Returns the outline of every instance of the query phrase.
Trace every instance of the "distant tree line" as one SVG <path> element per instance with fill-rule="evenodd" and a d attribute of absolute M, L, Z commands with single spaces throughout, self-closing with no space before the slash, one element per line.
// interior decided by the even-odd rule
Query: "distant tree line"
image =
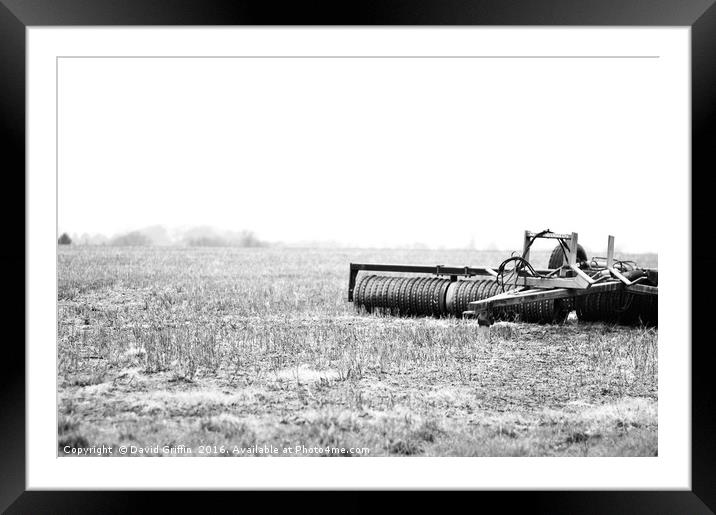
<path fill-rule="evenodd" d="M 138 231 L 132 231 L 125 234 L 116 236 L 109 241 L 110 245 L 115 246 L 150 246 L 153 242 L 148 236 Z"/>
<path fill-rule="evenodd" d="M 178 246 L 201 247 L 264 247 L 270 245 L 263 241 L 252 231 L 227 231 L 219 232 L 209 227 L 195 227 L 178 231 L 171 234 L 162 226 L 152 226 L 119 234 L 109 238 L 99 234 L 91 235 L 86 233 L 81 235 L 71 235 L 64 233 L 58 238 L 58 244 L 65 245 L 73 244 L 82 245 L 120 246 L 136 247 L 140 246 Z"/>
<path fill-rule="evenodd" d="M 246 231 L 236 234 L 231 234 L 223 236 L 215 235 L 189 236 L 184 239 L 184 244 L 193 247 L 219 247 L 226 246 L 249 247 L 261 247 L 266 246 L 266 243 L 261 241 L 253 232 Z"/>

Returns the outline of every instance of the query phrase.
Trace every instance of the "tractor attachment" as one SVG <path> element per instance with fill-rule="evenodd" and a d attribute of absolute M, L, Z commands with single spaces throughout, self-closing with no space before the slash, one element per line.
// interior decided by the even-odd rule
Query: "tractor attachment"
<path fill-rule="evenodd" d="M 639 268 L 635 263 L 614 259 L 614 236 L 608 238 L 607 257 L 588 260 L 583 248 L 579 245 L 577 233 L 559 234 L 548 230 L 537 233 L 526 231 L 522 254 L 508 258 L 496 267 L 461 267 L 370 264 L 350 264 L 348 300 L 369 312 L 379 312 L 393 315 L 477 317 L 480 323 L 488 325 L 497 320 L 516 320 L 541 323 L 559 323 L 564 321 L 570 311 L 575 310 L 579 319 L 589 321 L 604 321 L 632 325 L 636 324 L 657 325 L 658 273 L 656 269 Z M 529 262 L 530 249 L 535 239 L 556 239 L 558 243 L 550 258 L 550 269 L 535 270 Z M 358 276 L 360 271 L 377 273 Z M 386 271 L 402 275 L 385 275 Z"/>

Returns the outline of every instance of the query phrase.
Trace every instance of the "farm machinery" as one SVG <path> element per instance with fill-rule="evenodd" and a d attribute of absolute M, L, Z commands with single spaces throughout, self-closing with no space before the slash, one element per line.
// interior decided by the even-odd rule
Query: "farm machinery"
<path fill-rule="evenodd" d="M 571 311 L 575 311 L 578 318 L 585 321 L 600 321 L 630 325 L 658 325 L 658 269 L 639 267 L 635 262 L 616 259 L 614 255 L 614 236 L 608 236 L 606 257 L 588 258 L 578 239 L 578 233 L 561 234 L 546 230 L 539 232 L 525 231 L 522 254 L 514 254 L 496 266 L 463 267 L 350 263 L 348 300 L 361 310 L 400 316 L 475 317 L 481 325 L 490 325 L 497 320 L 517 320 L 536 323 L 563 323 Z M 555 240 L 557 245 L 552 252 L 547 269 L 535 269 L 529 261 L 531 247 L 537 239 Z"/>

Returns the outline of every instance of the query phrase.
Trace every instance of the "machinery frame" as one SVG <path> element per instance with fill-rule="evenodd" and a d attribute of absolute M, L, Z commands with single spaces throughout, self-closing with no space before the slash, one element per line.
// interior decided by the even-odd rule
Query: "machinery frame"
<path fill-rule="evenodd" d="M 389 278 L 381 283 L 374 282 L 367 292 L 358 291 L 359 299 L 355 300 L 358 272 L 392 272 L 402 274 L 427 274 L 436 278 L 447 277 L 451 284 L 463 278 L 473 278 L 494 286 L 475 289 L 478 300 L 469 301 L 462 296 L 459 307 L 453 312 L 455 316 L 476 317 L 483 323 L 491 324 L 495 313 L 505 313 L 505 309 L 527 309 L 528 315 L 536 312 L 530 307 L 542 302 L 538 310 L 541 317 L 552 308 L 543 308 L 553 301 L 565 301 L 567 304 L 555 302 L 554 306 L 574 305 L 574 299 L 590 295 L 625 293 L 641 296 L 658 296 L 658 273 L 656 269 L 638 268 L 635 263 L 614 259 L 614 236 L 608 236 L 606 257 L 596 257 L 586 261 L 585 255 L 580 262 L 578 233 L 559 233 L 546 230 L 538 232 L 524 231 L 522 255 L 514 255 L 504 260 L 499 266 L 459 267 L 439 265 L 430 266 L 418 265 L 351 263 L 349 273 L 348 300 L 352 302 L 366 302 L 371 306 L 383 306 L 394 307 L 402 302 L 406 311 L 412 311 L 417 305 L 419 314 L 431 310 L 424 307 L 431 302 L 437 302 L 442 306 L 447 291 L 456 291 L 432 282 L 412 288 L 400 282 L 400 277 Z M 563 252 L 562 266 L 536 270 L 529 262 L 530 248 L 537 239 L 557 240 Z M 555 261 L 551 260 L 550 267 L 555 266 Z"/>
<path fill-rule="evenodd" d="M 636 295 L 658 295 L 658 286 L 638 284 L 646 280 L 646 275 L 631 281 L 615 266 L 614 249 L 615 236 L 608 235 L 606 265 L 593 267 L 596 274 L 592 276 L 586 274 L 577 264 L 578 233 L 559 234 L 548 231 L 537 233 L 526 231 L 522 257 L 526 260 L 529 255 L 529 248 L 534 240 L 539 238 L 558 239 L 567 244 L 568 250 L 565 255 L 565 262 L 562 267 L 545 275 L 531 276 L 518 272 L 515 282 L 517 288 L 485 299 L 469 302 L 470 309 L 462 314 L 466 316 L 474 316 L 489 315 L 493 309 L 511 307 L 537 301 L 573 299 L 577 297 L 598 293 L 622 290 Z"/>

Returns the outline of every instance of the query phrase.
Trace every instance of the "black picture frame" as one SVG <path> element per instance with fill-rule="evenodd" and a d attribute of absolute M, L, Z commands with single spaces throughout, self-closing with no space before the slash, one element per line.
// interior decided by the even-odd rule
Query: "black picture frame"
<path fill-rule="evenodd" d="M 716 105 L 716 0 L 538 0 L 366 0 L 361 2 L 299 1 L 287 2 L 211 0 L 92 0 L 0 0 L 0 121 L 6 201 L 2 203 L 3 220 L 17 221 L 18 211 L 25 212 L 25 185 L 25 90 L 26 28 L 36 26 L 190 25 L 472 25 L 685 26 L 691 27 L 692 147 L 692 269 L 695 276 L 704 278 L 716 263 L 710 231 L 711 212 L 706 207 L 711 194 L 708 187 L 709 172 L 716 169 L 716 130 L 713 125 Z M 707 288 L 695 287 L 691 277 L 683 277 L 692 284 L 692 491 L 480 492 L 481 502 L 494 499 L 504 507 L 522 505 L 531 512 L 568 513 L 713 513 L 716 509 L 716 399 L 711 381 L 712 354 L 707 325 L 710 306 Z M 18 338 L 6 338 L 0 366 L 1 389 L 0 398 L 2 456 L 0 460 L 0 508 L 12 513 L 46 513 L 88 511 L 100 513 L 146 511 L 148 493 L 96 492 L 51 492 L 25 491 L 25 350 Z M 20 320 L 25 314 L 26 252 L 17 242 L 25 240 L 25 226 L 11 221 L 4 230 L 8 244 L 0 249 L 0 262 L 11 287 L 5 290 L 9 301 L 4 311 L 6 320 Z M 187 507 L 189 499 L 183 491 L 170 494 L 158 494 L 165 512 L 173 506 Z M 327 497 L 323 506 L 345 506 L 344 502 Z M 212 493 L 226 498 L 234 493 Z M 669 228 L 664 228 L 664 238 L 668 239 Z M 418 494 L 412 499 L 422 502 Z"/>

